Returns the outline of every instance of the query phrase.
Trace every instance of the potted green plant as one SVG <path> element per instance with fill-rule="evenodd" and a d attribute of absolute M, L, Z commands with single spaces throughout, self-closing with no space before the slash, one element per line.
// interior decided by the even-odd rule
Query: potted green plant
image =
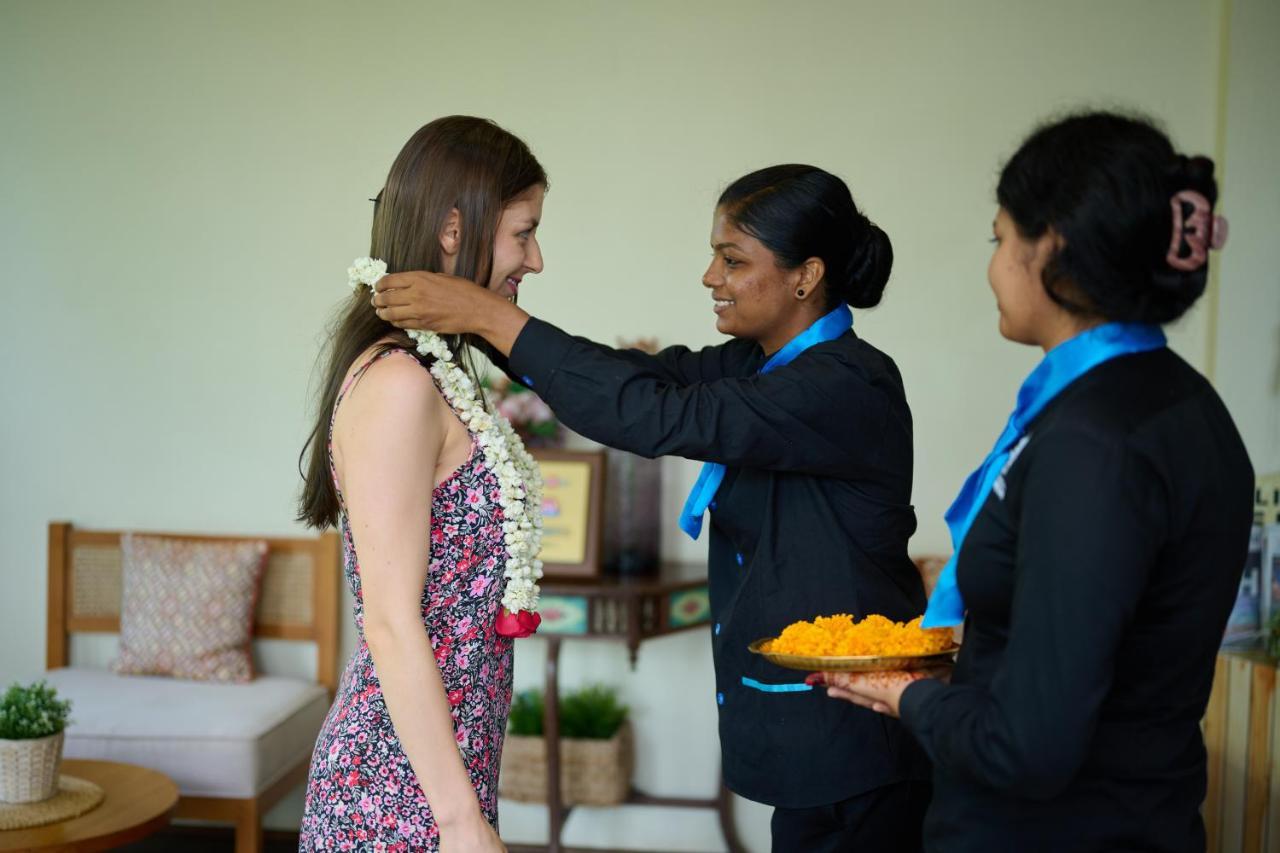
<path fill-rule="evenodd" d="M 562 800 L 567 805 L 615 805 L 625 800 L 630 790 L 634 759 L 627 707 L 620 702 L 615 689 L 601 685 L 593 685 L 569 693 L 560 699 L 560 784 Z M 508 737 L 503 751 L 500 794 L 510 799 L 528 802 L 545 802 L 547 781 L 546 742 L 543 736 L 544 700 L 541 690 L 528 690 L 517 695 L 512 703 Z"/>
<path fill-rule="evenodd" d="M 58 699 L 55 689 L 40 681 L 24 687 L 14 683 L 0 700 L 0 801 L 8 803 L 27 803 L 47 799 L 56 793 L 65 733 L 71 702 Z"/>

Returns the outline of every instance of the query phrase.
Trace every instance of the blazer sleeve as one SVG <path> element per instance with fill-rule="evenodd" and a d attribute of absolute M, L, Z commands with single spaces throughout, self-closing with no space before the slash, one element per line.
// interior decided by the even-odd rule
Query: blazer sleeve
<path fill-rule="evenodd" d="M 840 353 L 815 347 L 789 365 L 766 374 L 726 375 L 741 370 L 741 349 L 731 344 L 695 352 L 673 347 L 657 357 L 618 351 L 568 334 L 549 324 L 532 318 L 513 345 L 510 361 L 512 371 L 534 388 L 567 426 L 588 438 L 647 457 L 673 455 L 701 461 L 830 476 L 854 476 L 878 454 L 887 417 L 887 396 Z"/>

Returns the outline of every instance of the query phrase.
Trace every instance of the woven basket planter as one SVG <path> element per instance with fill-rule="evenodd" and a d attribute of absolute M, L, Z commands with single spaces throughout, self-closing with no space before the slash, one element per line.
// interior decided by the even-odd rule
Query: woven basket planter
<path fill-rule="evenodd" d="M 630 791 L 634 759 L 630 724 L 625 722 L 610 740 L 565 738 L 560 741 L 561 761 L 560 766 L 561 794 L 565 805 L 607 806 L 619 804 L 626 799 Z M 547 802 L 546 740 L 540 736 L 521 736 L 507 735 L 503 752 L 500 785 L 500 796 L 523 802 Z"/>
<path fill-rule="evenodd" d="M 45 800 L 57 793 L 59 773 L 63 749 L 64 732 L 41 738 L 14 740 L 0 739 L 0 802 L 11 803 L 27 803 Z"/>

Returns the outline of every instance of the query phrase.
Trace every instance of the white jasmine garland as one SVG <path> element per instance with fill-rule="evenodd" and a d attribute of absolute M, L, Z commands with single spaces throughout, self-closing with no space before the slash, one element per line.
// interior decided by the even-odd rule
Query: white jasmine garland
<path fill-rule="evenodd" d="M 372 288 L 373 284 L 386 274 L 387 267 L 386 262 L 366 257 L 356 259 L 348 270 L 349 282 L 353 289 L 358 289 L 362 284 L 366 284 Z"/>
<path fill-rule="evenodd" d="M 474 433 L 488 469 L 493 472 L 499 483 L 499 503 L 503 510 L 503 530 L 507 556 L 504 573 L 506 583 L 501 604 L 511 613 L 537 611 L 539 596 L 537 581 L 543 574 L 541 561 L 537 559 L 542 539 L 542 480 L 538 466 L 504 416 L 490 413 L 484 405 L 481 391 L 457 364 L 445 341 L 434 332 L 412 330 L 408 332 L 420 354 L 432 356 L 435 360 L 430 369 L 443 394 L 460 419 Z M 356 259 L 348 271 L 350 284 L 355 289 L 365 283 L 371 287 L 386 273 L 386 262 L 368 257 Z"/>

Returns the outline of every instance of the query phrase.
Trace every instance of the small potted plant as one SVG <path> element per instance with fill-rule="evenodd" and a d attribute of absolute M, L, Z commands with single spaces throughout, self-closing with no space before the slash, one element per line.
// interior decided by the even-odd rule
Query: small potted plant
<path fill-rule="evenodd" d="M 623 802 L 630 791 L 634 759 L 627 707 L 620 703 L 616 690 L 596 684 L 565 695 L 560 702 L 561 757 L 560 782 L 562 801 L 567 805 L 608 806 Z M 527 802 L 545 802 L 547 797 L 546 741 L 543 736 L 544 700 L 540 689 L 519 693 L 513 702 L 510 715 L 510 730 L 503 753 L 499 793 L 510 799 Z"/>
<path fill-rule="evenodd" d="M 41 681 L 24 687 L 14 683 L 0 700 L 0 803 L 28 803 L 47 799 L 56 794 L 65 733 L 71 702 L 58 699 L 55 689 Z"/>

